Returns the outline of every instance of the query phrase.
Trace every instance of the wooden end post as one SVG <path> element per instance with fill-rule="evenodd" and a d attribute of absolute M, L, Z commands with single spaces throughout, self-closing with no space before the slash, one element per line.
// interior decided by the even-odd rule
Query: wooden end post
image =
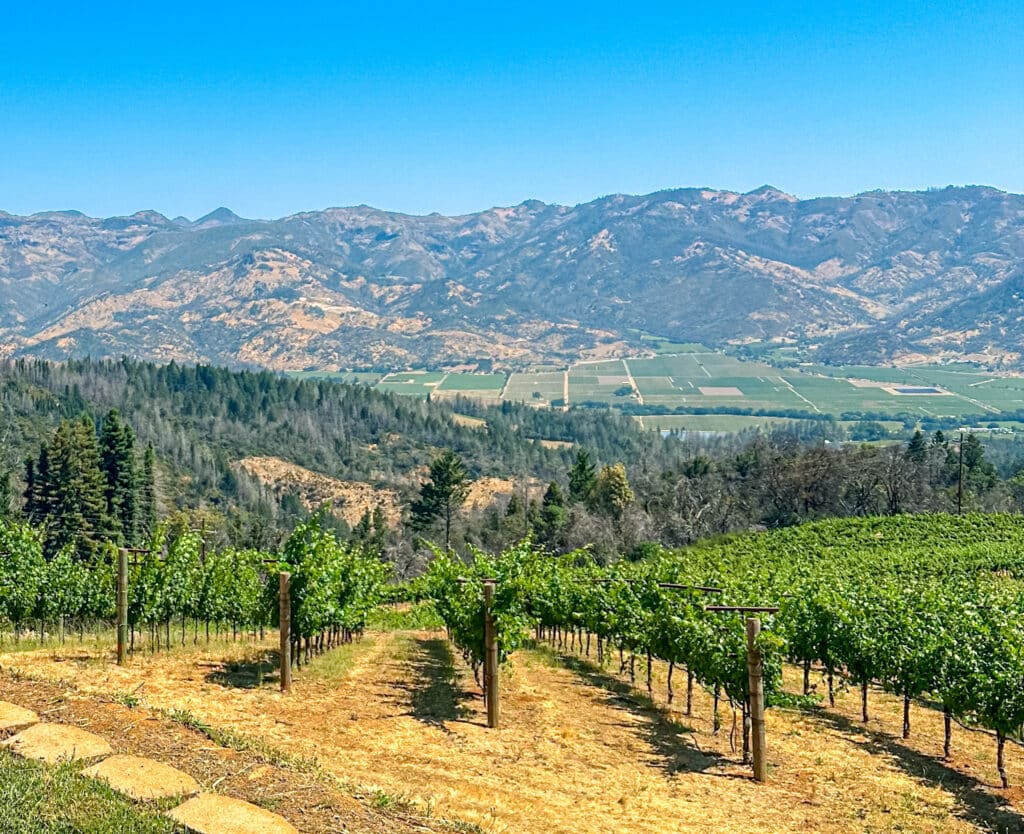
<path fill-rule="evenodd" d="M 291 614 L 290 591 L 290 573 L 282 571 L 279 575 L 279 615 L 280 637 L 279 657 L 280 677 L 280 687 L 283 694 L 291 691 Z"/>
<path fill-rule="evenodd" d="M 126 658 L 128 619 L 127 587 L 128 583 L 128 551 L 121 548 L 118 552 L 117 583 L 116 590 L 116 615 L 117 665 L 124 665 Z"/>
<path fill-rule="evenodd" d="M 493 607 L 495 588 L 495 582 L 484 582 L 485 618 L 485 661 L 484 678 L 487 713 L 487 723 L 489 728 L 497 728 L 499 724 L 499 648 L 495 630 L 493 614 Z"/>
<path fill-rule="evenodd" d="M 750 714 L 754 779 L 761 783 L 767 782 L 766 740 L 765 719 L 764 712 L 765 708 L 763 678 L 763 664 L 760 650 L 755 644 L 761 629 L 760 619 L 751 617 L 746 620 L 748 659 Z"/>

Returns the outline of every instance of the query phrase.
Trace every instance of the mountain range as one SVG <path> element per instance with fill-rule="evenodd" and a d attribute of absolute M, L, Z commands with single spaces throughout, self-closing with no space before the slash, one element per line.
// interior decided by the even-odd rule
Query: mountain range
<path fill-rule="evenodd" d="M 963 358 L 1014 367 L 1024 354 L 1024 196 L 976 186 L 801 200 L 766 185 L 748 193 L 696 188 L 668 190 L 642 196 L 612 195 L 572 207 L 534 201 L 462 216 L 413 216 L 361 206 L 300 213 L 276 220 L 247 220 L 222 207 L 195 222 L 146 210 L 126 217 L 93 218 L 72 210 L 19 216 L 0 212 L 0 356 L 120 356 L 293 370 L 474 365 L 508 367 L 638 352 L 644 335 L 717 347 L 795 345 L 819 360 L 870 362 Z"/>

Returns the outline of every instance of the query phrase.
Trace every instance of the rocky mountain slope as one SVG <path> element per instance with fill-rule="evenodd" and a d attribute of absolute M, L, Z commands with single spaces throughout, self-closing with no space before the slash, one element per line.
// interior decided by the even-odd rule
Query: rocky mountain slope
<path fill-rule="evenodd" d="M 880 359 L 984 355 L 1015 363 L 1024 352 L 1021 297 L 1024 286 L 1024 197 L 979 186 L 920 192 L 872 192 L 848 198 L 800 200 L 767 186 L 746 194 L 684 188 L 641 196 L 612 195 L 572 208 L 533 201 L 459 217 L 402 215 L 362 206 L 303 213 L 273 221 L 245 220 L 222 208 L 195 222 L 148 212 L 100 220 L 69 211 L 21 217 L 0 213 L 0 355 L 119 355 L 289 369 L 452 365 L 486 359 L 502 366 L 621 353 L 636 348 L 640 333 L 717 345 L 781 339 L 815 347 L 822 358 Z"/>

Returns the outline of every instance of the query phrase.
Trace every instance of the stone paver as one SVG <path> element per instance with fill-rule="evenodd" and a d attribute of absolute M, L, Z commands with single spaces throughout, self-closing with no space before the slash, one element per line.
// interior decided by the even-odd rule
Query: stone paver
<path fill-rule="evenodd" d="M 181 771 L 152 759 L 128 755 L 114 755 L 84 770 L 84 775 L 106 782 L 111 788 L 136 800 L 153 800 L 176 796 L 189 797 L 199 792 L 199 785 L 192 777 Z"/>
<path fill-rule="evenodd" d="M 37 723 L 0 743 L 15 753 L 24 757 L 43 761 L 49 763 L 56 763 L 60 761 L 93 759 L 108 756 L 113 752 L 109 744 L 101 737 L 74 726 L 61 724 Z"/>
<path fill-rule="evenodd" d="M 298 834 L 297 829 L 278 815 L 241 800 L 212 794 L 200 795 L 167 812 L 168 816 L 199 834 L 293 834 Z"/>
<path fill-rule="evenodd" d="M 39 722 L 38 715 L 33 711 L 5 701 L 0 701 L 0 735 L 18 731 Z"/>

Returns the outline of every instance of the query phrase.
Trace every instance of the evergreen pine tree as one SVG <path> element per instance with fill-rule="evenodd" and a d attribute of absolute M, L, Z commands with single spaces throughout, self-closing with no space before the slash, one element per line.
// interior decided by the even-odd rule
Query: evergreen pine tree
<path fill-rule="evenodd" d="M 383 507 L 378 503 L 374 508 L 372 515 L 371 545 L 379 556 L 383 556 L 387 543 L 388 529 L 387 518 Z"/>
<path fill-rule="evenodd" d="M 24 503 L 23 507 L 25 516 L 31 524 L 40 524 L 40 515 L 37 496 L 38 490 L 38 484 L 36 471 L 36 462 L 31 456 L 25 459 L 25 488 L 23 493 Z"/>
<path fill-rule="evenodd" d="M 110 538 L 113 532 L 107 512 L 106 485 L 101 468 L 101 458 L 94 425 L 89 418 L 61 422 L 49 447 L 47 488 L 50 492 L 46 552 L 49 559 L 66 545 L 72 544 L 82 559 L 93 555 L 99 542 Z"/>
<path fill-rule="evenodd" d="M 119 542 L 130 545 L 135 543 L 137 535 L 138 478 L 136 469 L 135 438 L 131 427 L 121 420 L 119 412 L 115 409 L 108 412 L 103 422 L 100 436 L 101 464 L 106 484 L 106 511 Z"/>
<path fill-rule="evenodd" d="M 578 449 L 574 462 L 569 474 L 569 493 L 572 500 L 577 502 L 586 501 L 593 489 L 596 479 L 596 469 L 586 449 Z"/>
<path fill-rule="evenodd" d="M 371 511 L 367 508 L 362 515 L 358 523 L 353 527 L 351 536 L 353 540 L 360 542 L 366 542 L 370 536 L 372 521 Z"/>
<path fill-rule="evenodd" d="M 458 508 L 464 503 L 469 491 L 470 480 L 461 458 L 453 451 L 447 450 L 431 463 L 429 480 L 421 486 L 420 498 L 412 503 L 411 509 L 413 529 L 417 531 L 427 530 L 438 518 L 443 519 L 445 532 L 445 549 L 450 550 L 452 519 Z"/>
<path fill-rule="evenodd" d="M 562 491 L 557 482 L 551 482 L 545 492 L 538 515 L 533 524 L 534 533 L 537 541 L 554 546 L 559 546 L 562 531 L 566 524 L 568 516 Z"/>
<path fill-rule="evenodd" d="M 139 480 L 137 511 L 137 540 L 145 542 L 149 540 L 155 531 L 157 523 L 157 502 L 155 481 L 156 463 L 154 447 L 151 442 L 147 447 L 143 456 L 142 468 Z"/>
<path fill-rule="evenodd" d="M 985 448 L 975 433 L 969 433 L 963 443 L 963 460 L 965 472 L 965 481 L 969 489 L 977 493 L 983 493 L 993 488 L 999 479 L 994 465 L 989 461 L 985 459 Z"/>
<path fill-rule="evenodd" d="M 924 463 L 927 458 L 928 444 L 923 434 L 920 430 L 916 430 L 906 449 L 906 455 L 907 459 L 915 463 Z"/>
<path fill-rule="evenodd" d="M 0 520 L 5 520 L 11 518 L 13 511 L 13 495 L 11 487 L 10 476 L 9 472 L 3 471 L 0 475 Z"/>
<path fill-rule="evenodd" d="M 49 445 L 43 442 L 37 459 L 27 458 L 25 462 L 25 477 L 26 485 L 23 493 L 24 501 L 24 512 L 29 523 L 38 526 L 43 525 L 53 510 L 52 501 L 52 486 L 49 475 Z"/>

